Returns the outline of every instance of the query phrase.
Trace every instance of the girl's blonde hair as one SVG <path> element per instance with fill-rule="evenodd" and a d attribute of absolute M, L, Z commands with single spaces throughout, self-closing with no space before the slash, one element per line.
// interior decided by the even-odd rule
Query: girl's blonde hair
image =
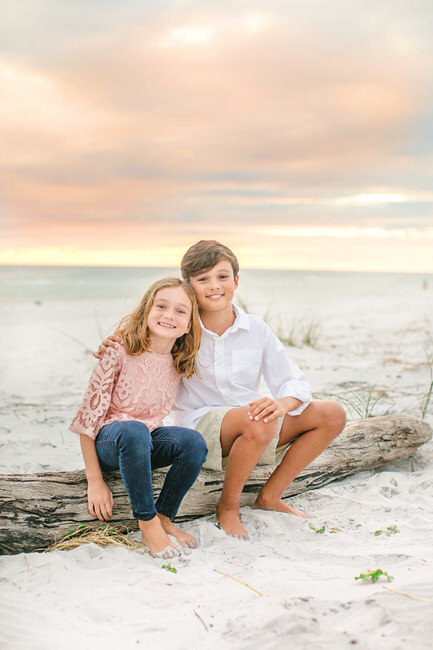
<path fill-rule="evenodd" d="M 123 340 L 127 353 L 134 356 L 150 349 L 150 333 L 147 326 L 147 319 L 157 294 L 161 289 L 182 287 L 192 304 L 190 330 L 176 340 L 171 352 L 176 370 L 189 378 L 195 371 L 195 356 L 200 346 L 201 332 L 197 303 L 195 295 L 190 285 L 175 277 L 168 277 L 157 281 L 150 286 L 133 312 L 123 318 L 120 322 L 116 332 Z"/>

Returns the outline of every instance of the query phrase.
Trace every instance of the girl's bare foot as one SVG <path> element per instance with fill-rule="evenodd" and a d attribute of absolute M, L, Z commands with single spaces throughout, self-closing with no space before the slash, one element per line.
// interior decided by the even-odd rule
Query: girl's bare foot
<path fill-rule="evenodd" d="M 249 539 L 248 533 L 242 524 L 239 517 L 239 512 L 236 510 L 231 508 L 227 508 L 219 502 L 216 509 L 216 519 L 221 529 L 228 535 L 240 538 L 241 539 Z"/>
<path fill-rule="evenodd" d="M 142 541 L 149 549 L 152 556 L 167 559 L 177 556 L 180 554 L 179 550 L 174 546 L 168 537 L 162 526 L 158 516 L 155 516 L 154 518 L 148 521 L 138 521 L 139 527 L 142 534 Z"/>
<path fill-rule="evenodd" d="M 300 517 L 304 518 L 308 518 L 307 515 L 289 506 L 286 502 L 279 498 L 270 499 L 262 496 L 260 493 L 253 505 L 253 508 L 258 509 L 270 510 L 275 511 L 282 512 L 294 515 Z"/>
<path fill-rule="evenodd" d="M 185 548 L 197 548 L 197 542 L 195 538 L 190 534 L 185 532 L 180 529 L 167 517 L 158 513 L 158 517 L 161 523 L 162 528 L 168 534 L 166 535 L 171 535 L 176 538 L 176 539 L 181 546 Z"/>

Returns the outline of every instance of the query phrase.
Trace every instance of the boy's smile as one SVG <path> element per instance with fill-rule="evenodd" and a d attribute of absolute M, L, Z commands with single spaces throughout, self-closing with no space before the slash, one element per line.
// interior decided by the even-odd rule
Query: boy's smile
<path fill-rule="evenodd" d="M 201 314 L 203 312 L 224 309 L 229 309 L 231 314 L 231 305 L 235 291 L 238 285 L 238 276 L 234 278 L 233 273 L 233 269 L 228 261 L 222 260 L 209 270 L 190 278 L 190 282 L 196 295 Z"/>

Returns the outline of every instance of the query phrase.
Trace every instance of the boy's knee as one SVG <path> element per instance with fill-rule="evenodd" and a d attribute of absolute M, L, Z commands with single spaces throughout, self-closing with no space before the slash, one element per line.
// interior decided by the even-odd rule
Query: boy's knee
<path fill-rule="evenodd" d="M 261 421 L 251 421 L 249 420 L 243 432 L 244 437 L 254 443 L 262 445 L 270 443 L 276 434 L 278 426 L 278 419 L 268 423 Z"/>
<path fill-rule="evenodd" d="M 337 436 L 344 429 L 346 422 L 346 413 L 342 405 L 335 401 L 328 401 L 323 403 L 325 410 L 324 416 L 325 416 L 328 427 L 332 429 Z"/>
<path fill-rule="evenodd" d="M 346 423 L 346 413 L 342 405 L 336 402 L 333 402 L 333 418 L 336 423 L 341 429 L 341 431 L 344 427 Z"/>

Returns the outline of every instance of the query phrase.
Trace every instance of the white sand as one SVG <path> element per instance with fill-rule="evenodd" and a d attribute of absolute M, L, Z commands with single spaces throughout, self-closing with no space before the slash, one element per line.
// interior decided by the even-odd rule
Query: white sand
<path fill-rule="evenodd" d="M 409 459 L 384 467 L 381 471 L 363 473 L 291 499 L 294 505 L 310 514 L 309 520 L 243 508 L 242 519 L 250 534 L 250 542 L 229 539 L 207 517 L 183 526 L 196 534 L 201 546 L 183 560 L 170 561 L 177 569 L 176 575 L 161 568 L 162 562 L 119 548 L 102 549 L 90 544 L 70 552 L 32 553 L 0 558 L 0 647 L 5 650 L 97 649 L 167 648 L 229 648 L 243 649 L 357 647 L 364 649 L 433 648 L 433 456 L 431 442 Z M 3 359 L 0 415 L 1 473 L 80 468 L 82 463 L 76 437 L 66 430 L 88 379 L 93 360 L 83 347 L 94 349 L 101 337 L 99 322 L 105 334 L 126 310 L 123 302 L 94 304 L 73 303 L 13 306 L 3 314 L 0 329 Z M 370 300 L 366 297 L 316 306 L 322 329 L 316 350 L 305 346 L 288 351 L 307 374 L 316 393 L 341 393 L 356 389 L 365 395 L 373 384 L 385 393 L 374 413 L 405 412 L 419 417 L 430 379 L 425 350 L 432 354 L 433 291 L 421 291 L 396 298 Z M 354 576 L 379 568 L 395 577 L 391 583 L 361 584 Z M 399 533 L 375 536 L 374 531 L 396 525 Z M 215 571 L 222 571 L 249 584 L 263 595 Z M 326 528 L 325 533 L 315 533 L 309 525 Z M 426 418 L 432 425 L 432 404 Z M 388 588 L 418 597 L 410 598 Z"/>

